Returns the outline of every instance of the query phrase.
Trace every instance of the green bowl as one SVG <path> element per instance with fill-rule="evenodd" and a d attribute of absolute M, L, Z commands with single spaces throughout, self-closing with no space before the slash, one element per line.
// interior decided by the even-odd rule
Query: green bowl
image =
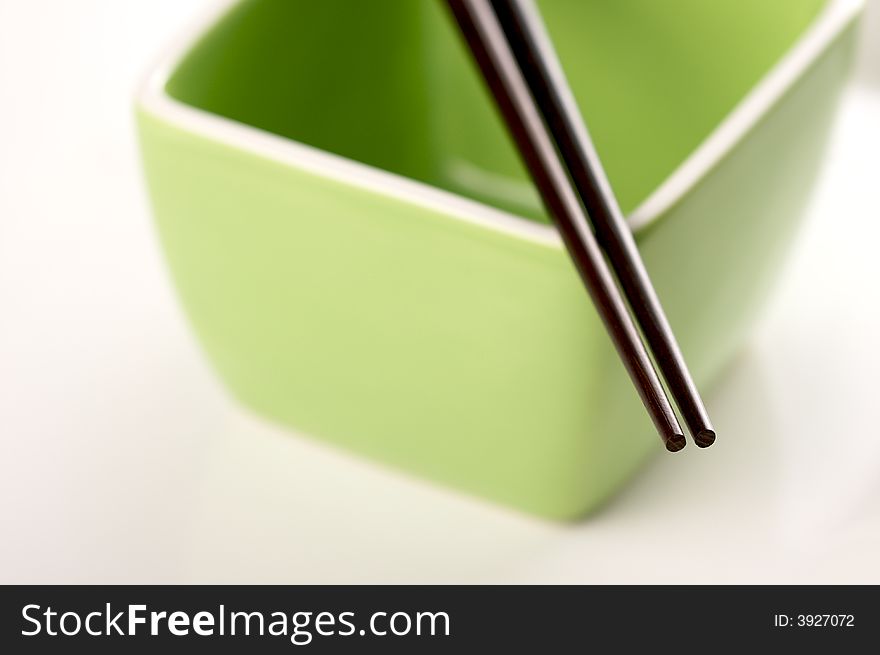
<path fill-rule="evenodd" d="M 233 394 L 245 405 L 268 418 L 435 481 L 547 517 L 574 518 L 598 506 L 634 474 L 651 454 L 664 451 L 552 226 L 548 222 L 467 54 L 439 1 L 250 0 L 218 7 L 149 75 L 138 97 L 138 117 L 143 159 L 161 240 L 183 304 L 212 363 Z M 740 345 L 790 242 L 813 181 L 847 67 L 861 3 L 856 0 L 613 0 L 549 0 L 539 5 L 693 374 L 703 387 L 712 382 Z"/>

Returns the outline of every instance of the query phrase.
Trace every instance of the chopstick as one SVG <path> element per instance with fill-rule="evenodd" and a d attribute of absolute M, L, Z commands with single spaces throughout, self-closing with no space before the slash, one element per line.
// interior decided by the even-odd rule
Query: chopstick
<path fill-rule="evenodd" d="M 489 87 L 546 206 L 557 227 L 586 288 L 667 450 L 674 452 L 684 447 L 686 443 L 682 430 L 613 276 L 588 222 L 584 211 L 555 149 L 552 137 L 544 123 L 498 20 L 488 0 L 446 0 L 448 5 Z"/>
<path fill-rule="evenodd" d="M 530 0 L 491 0 L 492 7 L 534 99 L 555 142 L 594 228 L 599 244 L 605 251 L 648 346 L 689 431 L 698 447 L 709 447 L 715 440 L 715 433 L 704 404 L 694 383 L 632 236 L 609 184 L 571 91 L 534 3 Z"/>

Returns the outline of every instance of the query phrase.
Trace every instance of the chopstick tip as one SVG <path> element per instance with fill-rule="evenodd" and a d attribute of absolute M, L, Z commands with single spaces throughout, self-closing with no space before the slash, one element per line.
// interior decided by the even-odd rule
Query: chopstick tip
<path fill-rule="evenodd" d="M 669 452 L 677 452 L 683 449 L 686 445 L 686 440 L 683 434 L 675 434 L 670 437 L 665 443 L 666 447 Z"/>
<path fill-rule="evenodd" d="M 702 448 L 706 448 L 710 446 L 715 442 L 716 435 L 713 429 L 703 429 L 698 432 L 694 440 L 698 447 Z"/>

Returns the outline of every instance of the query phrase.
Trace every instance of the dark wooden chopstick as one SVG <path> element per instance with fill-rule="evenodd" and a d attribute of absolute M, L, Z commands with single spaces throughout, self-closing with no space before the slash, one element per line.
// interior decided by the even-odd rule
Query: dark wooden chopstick
<path fill-rule="evenodd" d="M 675 414 L 592 231 L 583 208 L 554 146 L 552 138 L 509 46 L 500 24 L 488 0 L 446 0 L 490 89 L 547 208 L 558 228 L 574 263 L 639 394 L 667 449 L 674 452 L 684 447 L 686 442 Z"/>
<path fill-rule="evenodd" d="M 681 413 L 682 418 L 697 446 L 706 447 L 715 442 L 715 433 L 704 404 L 690 374 L 633 238 L 615 198 L 551 43 L 544 30 L 542 22 L 531 0 L 491 0 L 491 4 L 525 80 L 563 159 L 593 226 L 600 245 L 605 251 L 672 398 Z"/>

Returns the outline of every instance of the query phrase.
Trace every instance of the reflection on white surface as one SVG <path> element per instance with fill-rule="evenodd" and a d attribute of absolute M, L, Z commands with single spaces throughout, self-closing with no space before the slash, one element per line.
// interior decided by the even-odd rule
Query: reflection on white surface
<path fill-rule="evenodd" d="M 129 101 L 137 74 L 162 42 L 203 0 L 87 0 L 77 3 L 43 0 L 0 5 L 0 89 L 4 89 L 0 134 L 0 276 L 0 582 L 447 582 L 880 582 L 880 432 L 874 410 L 878 389 L 880 312 L 875 283 L 880 277 L 880 186 L 880 71 L 866 63 L 845 101 L 825 171 L 798 248 L 763 324 L 709 399 L 720 437 L 713 449 L 659 456 L 636 482 L 593 519 L 569 526 L 543 522 L 409 478 L 276 428 L 238 409 L 220 389 L 181 317 L 155 243 L 138 171 Z M 49 87 L 64 92 L 66 110 L 40 99 Z M 46 24 L 47 10 L 60 19 Z"/>

